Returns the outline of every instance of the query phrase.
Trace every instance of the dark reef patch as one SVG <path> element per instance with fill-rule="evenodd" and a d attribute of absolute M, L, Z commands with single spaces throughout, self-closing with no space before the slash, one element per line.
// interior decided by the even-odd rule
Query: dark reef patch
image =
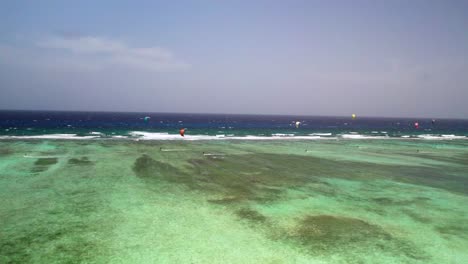
<path fill-rule="evenodd" d="M 468 236 L 468 227 L 463 226 L 461 226 L 466 223 L 461 223 L 462 225 L 452 224 L 449 224 L 441 226 L 438 226 L 434 229 L 438 232 L 443 235 L 447 236 L 457 236 L 463 238 L 467 238 Z"/>
<path fill-rule="evenodd" d="M 50 261 L 64 263 L 80 263 L 92 260 L 92 254 L 89 253 L 99 245 L 88 241 L 81 234 L 87 231 L 86 225 L 68 223 L 63 227 L 59 227 L 53 228 L 45 226 L 39 227 L 33 227 L 20 233 L 16 232 L 16 235 L 3 236 L 7 234 L 0 234 L 3 238 L 0 241 L 0 259 L 2 263 L 33 263 L 39 260 L 46 262 Z M 45 246 L 49 249 L 46 251 L 42 250 Z M 39 256 L 36 252 L 42 252 Z M 73 235 L 73 239 L 69 238 Z"/>
<path fill-rule="evenodd" d="M 211 192 L 222 195 L 230 198 L 215 201 L 210 199 L 210 202 L 221 204 L 235 202 L 240 202 L 249 200 L 264 203 L 272 202 L 282 197 L 284 188 L 290 188 L 301 187 L 308 183 L 314 183 L 321 182 L 319 178 L 313 175 L 313 163 L 309 162 L 311 158 L 309 157 L 267 154 L 250 154 L 248 155 L 233 155 L 227 156 L 223 159 L 216 159 L 206 158 L 189 160 L 189 169 L 193 171 L 194 179 L 199 183 L 199 188 L 204 191 Z"/>
<path fill-rule="evenodd" d="M 453 168 L 443 167 L 420 167 L 416 166 L 412 167 L 408 166 L 392 166 L 383 171 L 390 178 L 396 181 L 442 189 L 456 193 L 468 195 L 468 188 L 464 187 L 468 185 L 468 177 L 460 177 L 454 174 Z"/>
<path fill-rule="evenodd" d="M 192 176 L 188 174 L 167 163 L 155 160 L 148 155 L 144 154 L 136 159 L 132 168 L 135 173 L 138 177 L 146 180 L 161 181 L 169 182 L 170 183 L 183 184 L 193 189 L 195 183 Z"/>
<path fill-rule="evenodd" d="M 96 237 L 102 236 L 110 231 L 110 226 L 102 224 L 107 216 L 101 214 L 105 209 L 99 198 L 100 192 L 95 189 L 83 188 L 67 190 L 56 185 L 52 185 L 56 191 L 52 192 L 46 197 L 40 197 L 28 201 L 27 207 L 21 207 L 11 215 L 2 215 L 3 224 L 4 228 L 0 229 L 0 263 L 86 263 L 95 262 L 95 258 L 104 252 L 108 248 L 100 241 L 96 240 Z"/>
<path fill-rule="evenodd" d="M 245 219 L 254 222 L 264 222 L 268 219 L 266 217 L 255 210 L 247 208 L 243 208 L 236 211 L 236 215 L 243 219 Z"/>
<path fill-rule="evenodd" d="M 38 158 L 34 164 L 34 165 L 39 166 L 49 166 L 57 163 L 58 161 L 58 159 L 56 158 Z"/>
<path fill-rule="evenodd" d="M 371 200 L 379 204 L 386 205 L 391 205 L 395 203 L 395 201 L 393 199 L 384 197 L 377 197 L 379 198 L 374 198 Z"/>
<path fill-rule="evenodd" d="M 40 158 L 35 161 L 34 166 L 31 171 L 31 172 L 36 173 L 42 172 L 48 170 L 49 167 L 57 163 L 58 162 L 58 158 Z"/>
<path fill-rule="evenodd" d="M 417 197 L 410 199 L 405 200 L 401 200 L 385 197 L 379 197 L 371 199 L 371 200 L 376 203 L 381 205 L 390 206 L 402 206 L 415 204 L 420 205 L 424 205 L 426 202 L 431 200 L 430 198 L 422 197 Z"/>
<path fill-rule="evenodd" d="M 145 154 L 141 156 L 134 162 L 133 169 L 137 176 L 143 178 L 164 177 L 164 173 L 172 173 L 170 169 L 174 169 L 173 167 L 168 164 L 163 163 L 155 160 L 146 154 Z"/>
<path fill-rule="evenodd" d="M 353 218 L 328 215 L 317 215 L 311 216 L 309 215 L 300 220 L 296 226 L 284 236 L 286 239 L 291 240 L 300 245 L 308 252 L 312 254 L 330 254 L 330 252 L 337 252 L 358 251 L 363 249 L 368 250 L 373 248 L 397 255 L 404 255 L 412 259 L 427 259 L 426 254 L 408 242 L 395 238 L 381 227 L 362 220 Z"/>
<path fill-rule="evenodd" d="M 417 222 L 424 223 L 430 223 L 432 222 L 431 218 L 427 217 L 417 213 L 412 210 L 406 209 L 402 210 L 402 212 L 409 216 L 412 219 Z"/>
<path fill-rule="evenodd" d="M 377 239 L 390 240 L 391 236 L 383 231 L 380 227 L 370 224 L 362 220 L 358 219 L 343 217 L 339 217 L 328 215 L 319 215 L 317 216 L 308 216 L 301 220 L 296 228 L 293 232 L 292 238 L 298 240 L 301 244 L 309 246 L 314 249 L 325 250 L 355 244 L 368 242 L 377 238 Z"/>
<path fill-rule="evenodd" d="M 225 198 L 217 199 L 209 199 L 208 202 L 221 205 L 228 205 L 238 203 L 242 201 L 243 199 L 239 197 L 223 197 Z"/>
<path fill-rule="evenodd" d="M 0 156 L 6 156 L 11 155 L 15 152 L 11 149 L 6 147 L 0 147 Z"/>
<path fill-rule="evenodd" d="M 84 156 L 85 157 L 77 158 L 72 158 L 68 160 L 68 164 L 71 165 L 76 165 L 80 166 L 85 165 L 92 165 L 93 163 L 88 157 Z"/>
<path fill-rule="evenodd" d="M 226 205 L 251 201 L 262 203 L 268 203 L 283 199 L 285 188 L 302 188 L 309 183 L 308 191 L 320 193 L 325 181 L 321 179 L 329 173 L 334 173 L 335 165 L 330 161 L 304 156 L 267 154 L 262 153 L 258 154 L 236 155 L 227 156 L 223 159 L 213 159 L 209 157 L 188 160 L 185 170 L 180 170 L 168 163 L 157 160 L 146 154 L 141 155 L 133 164 L 133 170 L 138 177 L 147 180 L 157 180 L 172 183 L 184 184 L 191 189 L 224 198 L 207 200 L 212 203 Z"/>
<path fill-rule="evenodd" d="M 311 195 L 316 194 L 331 196 L 338 195 L 335 190 L 324 185 L 327 178 L 341 178 L 356 181 L 366 181 L 380 179 L 386 180 L 391 179 L 395 181 L 444 189 L 454 192 L 468 193 L 468 189 L 463 186 L 468 185 L 468 178 L 454 176 L 444 168 L 437 168 L 417 166 L 401 166 L 338 160 L 332 160 L 306 156 L 278 154 L 256 153 L 257 154 L 229 155 L 222 159 L 200 158 L 188 160 L 188 169 L 192 171 L 194 181 L 200 183 L 199 187 L 207 191 L 213 191 L 228 197 L 239 197 L 239 200 L 252 200 L 270 202 L 281 198 L 283 188 L 291 189 L 303 187 L 309 188 Z M 418 197 L 410 200 L 400 201 L 395 199 L 383 197 L 376 197 L 374 202 L 384 205 L 424 204 L 430 198 Z"/>

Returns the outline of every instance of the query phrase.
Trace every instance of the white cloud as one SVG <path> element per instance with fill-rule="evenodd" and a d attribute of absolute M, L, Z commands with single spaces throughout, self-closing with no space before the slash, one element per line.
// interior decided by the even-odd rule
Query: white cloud
<path fill-rule="evenodd" d="M 52 36 L 36 42 L 33 48 L 25 49 L 21 49 L 14 48 L 19 55 L 12 61 L 17 64 L 20 63 L 22 57 L 31 64 L 31 60 L 45 68 L 55 68 L 71 70 L 75 69 L 80 71 L 85 70 L 91 71 L 117 68 L 121 68 L 129 70 L 140 70 L 161 72 L 164 71 L 178 71 L 190 68 L 189 64 L 177 58 L 169 51 L 160 47 L 155 46 L 151 47 L 132 47 L 123 42 L 105 38 L 92 36 L 68 37 Z M 12 55 L 10 51 L 1 53 Z M 3 51 L 7 50 L 4 46 Z"/>
<path fill-rule="evenodd" d="M 118 52 L 125 52 L 128 48 L 120 42 L 108 40 L 103 38 L 86 36 L 84 37 L 71 38 L 55 37 L 50 37 L 41 41 L 37 42 L 37 46 L 44 48 L 57 49 L 61 49 L 69 51 L 76 53 L 87 53 L 94 54 L 105 53 L 112 54 Z"/>

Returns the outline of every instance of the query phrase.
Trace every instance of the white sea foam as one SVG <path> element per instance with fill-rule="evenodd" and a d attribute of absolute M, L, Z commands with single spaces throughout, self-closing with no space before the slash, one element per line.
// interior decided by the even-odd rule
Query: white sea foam
<path fill-rule="evenodd" d="M 294 139 L 312 140 L 321 139 L 325 139 L 322 137 L 317 135 L 315 136 L 295 136 Z"/>
<path fill-rule="evenodd" d="M 365 136 L 357 134 L 342 134 L 341 137 L 347 139 L 360 139 L 365 138 Z"/>
<path fill-rule="evenodd" d="M 459 135 L 449 134 L 437 135 L 433 134 L 413 135 L 406 135 L 391 137 L 387 135 L 370 134 L 368 135 L 359 134 L 356 132 L 352 132 L 345 134 L 341 134 L 337 136 L 332 136 L 332 133 L 316 133 L 305 135 L 300 135 L 277 133 L 267 136 L 263 134 L 255 135 L 237 136 L 233 134 L 201 135 L 195 135 L 187 134 L 183 137 L 178 134 L 173 134 L 158 132 L 151 132 L 133 131 L 126 135 L 114 135 L 107 137 L 103 137 L 104 134 L 97 132 L 90 132 L 91 135 L 85 136 L 79 136 L 76 134 L 48 134 L 42 135 L 4 136 L 0 136 L 0 140 L 5 139 L 50 139 L 73 140 L 98 139 L 112 139 L 145 140 L 228 140 L 321 140 L 328 140 L 341 138 L 342 139 L 381 139 L 398 138 L 428 140 L 443 140 L 464 139 L 468 139 L 468 137 Z"/>
<path fill-rule="evenodd" d="M 296 135 L 292 134 L 286 134 L 280 133 L 276 133 L 271 135 L 274 137 L 293 137 Z"/>
<path fill-rule="evenodd" d="M 350 132 L 354 134 L 343 134 L 339 136 L 344 139 L 384 139 L 389 137 L 387 136 L 371 136 L 359 134 Z"/>
<path fill-rule="evenodd" d="M 98 137 L 96 136 L 78 136 L 75 134 L 48 134 L 44 135 L 24 136 L 0 136 L 0 139 L 71 139 L 76 140 L 89 139 L 93 139 Z"/>
<path fill-rule="evenodd" d="M 315 136 L 332 136 L 332 133 L 313 133 L 311 134 L 308 135 Z"/>
<path fill-rule="evenodd" d="M 458 139 L 467 138 L 464 136 L 459 136 L 451 134 L 449 135 L 441 135 L 441 137 L 445 138 L 454 139 Z"/>
<path fill-rule="evenodd" d="M 419 138 L 426 139 L 444 139 L 441 137 L 436 135 L 426 134 L 422 134 L 424 135 L 420 135 L 416 136 Z"/>
<path fill-rule="evenodd" d="M 270 137 L 266 136 L 262 136 L 246 135 L 248 136 L 230 137 L 228 139 L 248 140 L 314 140 L 321 139 L 321 137 L 319 136 L 272 136 Z"/>
<path fill-rule="evenodd" d="M 424 134 L 422 135 L 418 135 L 417 137 L 419 138 L 431 140 L 444 140 L 461 139 L 466 139 L 466 137 L 464 136 L 458 136 L 451 134 L 453 135 L 440 135 L 428 134 Z"/>
<path fill-rule="evenodd" d="M 219 138 L 215 136 L 201 135 L 188 135 L 186 134 L 183 138 L 181 135 L 177 134 L 162 133 L 142 132 L 138 131 L 134 131 L 130 133 L 131 136 L 139 140 L 208 140 L 219 139 Z"/>
<path fill-rule="evenodd" d="M 130 136 L 135 137 L 142 140 L 171 140 L 182 139 L 184 138 L 177 134 L 161 133 L 143 132 L 137 131 L 129 132 Z"/>

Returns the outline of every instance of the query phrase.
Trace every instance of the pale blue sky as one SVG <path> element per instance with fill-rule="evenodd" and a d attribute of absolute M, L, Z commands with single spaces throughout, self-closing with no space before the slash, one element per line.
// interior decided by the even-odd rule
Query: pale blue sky
<path fill-rule="evenodd" d="M 468 118 L 468 1 L 230 1 L 212 1 L 0 1 L 0 109 L 31 109 L 227 113 L 334 115 L 348 115 L 355 112 L 362 116 L 445 117 Z"/>

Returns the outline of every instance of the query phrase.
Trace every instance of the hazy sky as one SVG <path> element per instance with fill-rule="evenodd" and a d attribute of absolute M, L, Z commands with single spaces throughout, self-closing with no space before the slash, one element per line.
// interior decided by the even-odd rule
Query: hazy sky
<path fill-rule="evenodd" d="M 445 117 L 468 118 L 468 1 L 378 1 L 374 0 L 364 1 L 216 1 L 30 1 L 0 0 L 0 109 L 30 109 L 226 113 L 332 115 L 347 115 L 355 113 L 361 116 Z"/>

